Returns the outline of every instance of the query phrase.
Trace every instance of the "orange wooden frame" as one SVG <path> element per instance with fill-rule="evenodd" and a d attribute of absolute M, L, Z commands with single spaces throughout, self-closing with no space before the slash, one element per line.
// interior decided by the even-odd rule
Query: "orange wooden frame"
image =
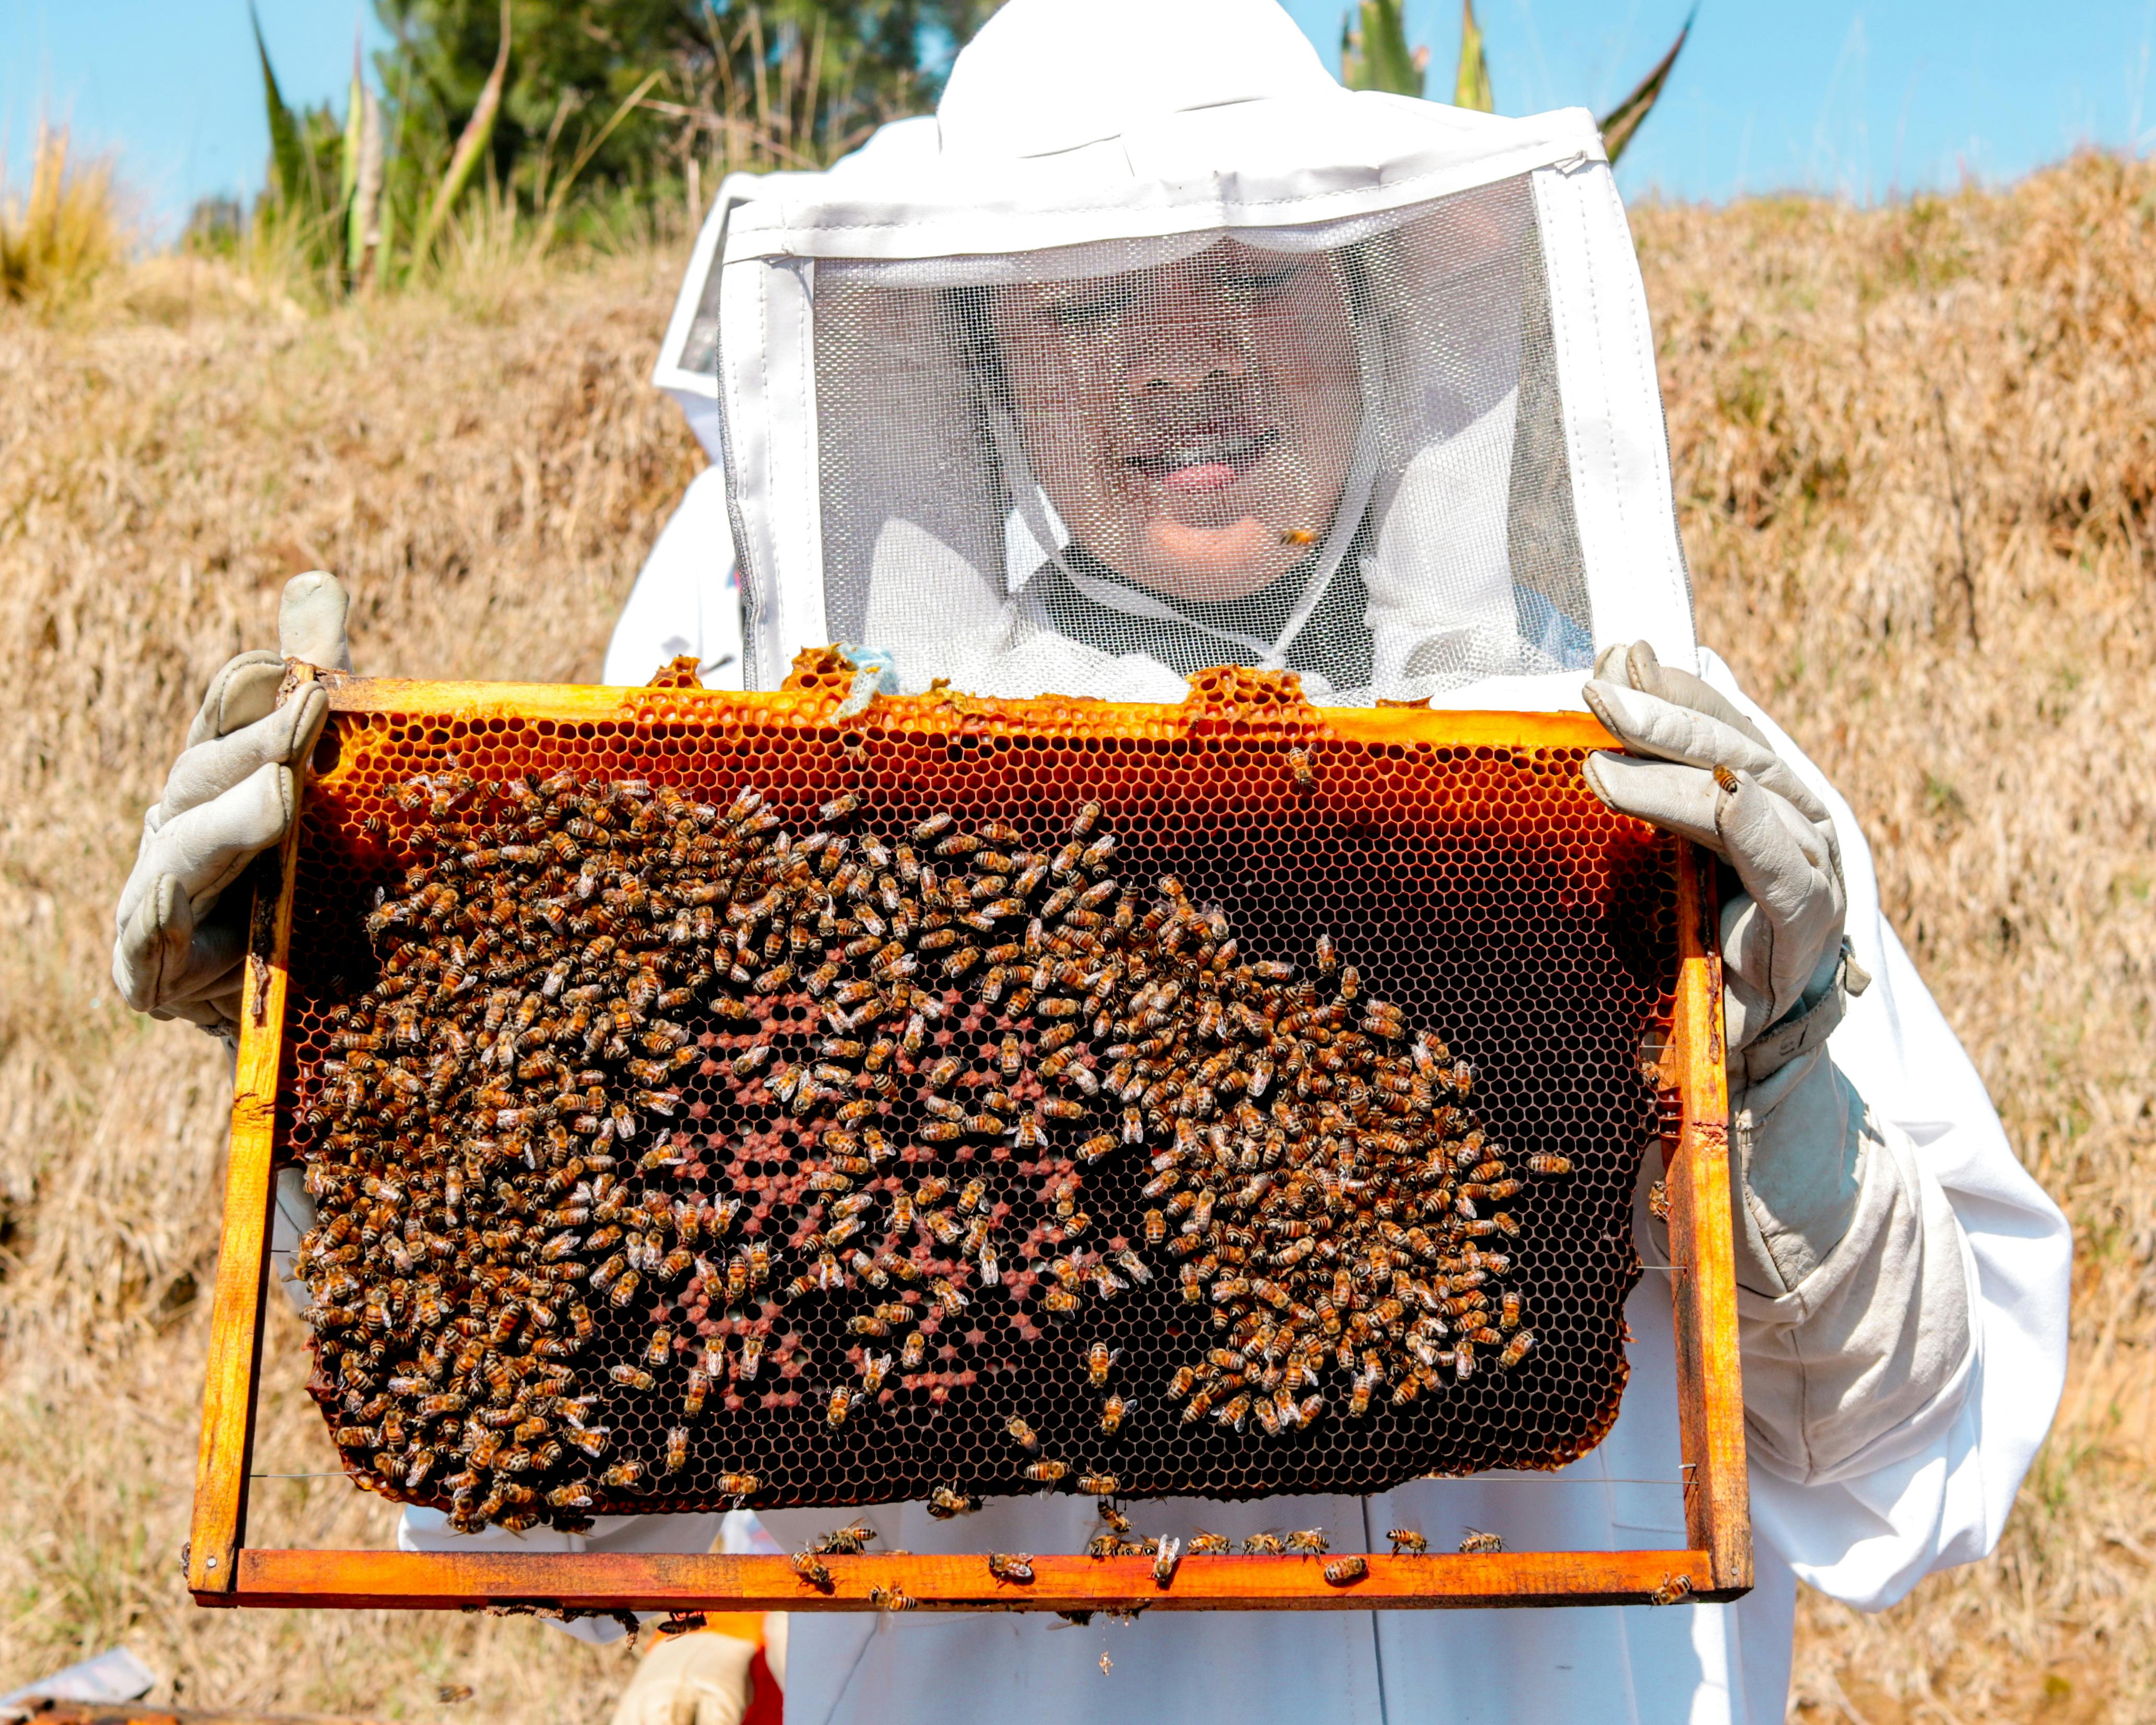
<path fill-rule="evenodd" d="M 980 1556 L 867 1555 L 829 1558 L 829 1590 L 807 1586 L 783 1557 L 498 1552 L 432 1553 L 258 1548 L 246 1544 L 247 1502 L 267 1285 L 276 1107 L 297 824 L 270 883 L 259 891 L 246 979 L 187 1578 L 201 1605 L 441 1609 L 541 1604 L 581 1612 L 875 1609 L 871 1592 L 896 1589 L 927 1609 L 1075 1610 L 1424 1608 L 1635 1604 L 1678 1595 L 1723 1601 L 1748 1590 L 1753 1575 L 1733 1272 L 1721 975 L 1712 860 L 1682 845 L 1678 873 L 1679 978 L 1673 1022 L 1661 1070 L 1686 1532 L 1685 1549 L 1368 1557 L 1363 1579 L 1336 1587 L 1305 1557 L 1186 1558 L 1163 1586 L 1146 1559 L 1036 1555 L 1029 1586 L 998 1583 Z M 655 705 L 700 717 L 749 704 L 828 721 L 834 697 L 827 691 L 741 696 L 691 690 L 393 682 L 321 674 L 334 711 L 650 722 Z M 1609 735 L 1588 716 L 1399 709 L 1323 711 L 1322 726 L 1342 738 L 1430 745 L 1610 746 Z M 1004 704 L 933 696 L 877 701 L 873 723 L 953 732 L 996 714 Z M 1086 705 L 1089 719 L 1172 730 L 1183 710 Z"/>

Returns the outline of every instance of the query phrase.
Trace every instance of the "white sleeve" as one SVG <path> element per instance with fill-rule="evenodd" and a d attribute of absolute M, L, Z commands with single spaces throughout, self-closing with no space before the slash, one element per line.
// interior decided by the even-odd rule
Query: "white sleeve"
<path fill-rule="evenodd" d="M 1748 1438 L 1754 1466 L 1801 1486 L 1860 1476 L 1926 1445 L 1960 1414 L 1979 1356 L 1969 1291 L 1975 1281 L 1966 1236 L 1949 1201 L 1905 1132 L 1871 1114 L 1823 1048 L 1805 1057 L 1810 1070 L 1758 1134 L 1784 1133 L 1779 1152 L 1856 1164 L 1856 1201 L 1843 1235 L 1822 1256 L 1767 1248 L 1759 1224 L 1764 1208 L 1747 1178 L 1737 1195 L 1738 1299 Z M 1732 1141 L 1740 1147 L 1747 1134 L 1739 1117 Z M 1793 1279 L 1784 1273 L 1789 1260 L 1804 1270 Z"/>
<path fill-rule="evenodd" d="M 654 545 L 614 629 L 604 661 L 603 681 L 613 685 L 640 685 L 675 658 L 687 655 L 701 660 L 701 678 L 706 687 L 739 690 L 744 685 L 739 588 L 722 470 L 711 467 L 696 477 Z"/>
<path fill-rule="evenodd" d="M 2063 1215 L 2017 1161 L 1978 1075 L 1882 913 L 1872 858 L 1854 813 L 1792 741 L 1747 697 L 1717 656 L 1702 652 L 1702 675 L 1757 720 L 1778 752 L 1825 801 L 1840 834 L 1853 952 L 1874 979 L 1827 1043 L 1833 1060 L 1881 1127 L 1928 1250 L 1959 1249 L 1971 1292 L 1967 1368 L 1821 1478 L 1788 1479 L 1763 1466 L 1752 1470 L 1751 1498 L 1756 1531 L 1808 1583 L 1841 1601 L 1873 1610 L 1896 1603 L 1924 1575 L 1990 1552 L 2057 1406 L 2066 1369 L 2071 1235 Z"/>

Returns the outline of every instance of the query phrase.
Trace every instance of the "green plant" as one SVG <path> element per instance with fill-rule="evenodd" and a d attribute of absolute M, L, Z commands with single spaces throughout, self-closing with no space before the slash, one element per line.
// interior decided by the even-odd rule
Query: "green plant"
<path fill-rule="evenodd" d="M 1426 47 L 1409 50 L 1405 35 L 1402 0 L 1360 0 L 1356 22 L 1343 24 L 1341 79 L 1350 88 L 1420 97 L 1424 94 L 1429 55 Z M 1660 97 L 1696 18 L 1696 7 L 1667 51 L 1640 83 L 1599 121 L 1607 157 L 1614 164 Z M 1486 113 L 1496 110 L 1482 31 L 1471 0 L 1462 0 L 1461 37 L 1452 105 Z"/>
<path fill-rule="evenodd" d="M 239 231 L 216 209 L 189 227 L 188 249 L 244 254 L 303 298 L 336 299 L 374 286 L 397 287 L 434 268 L 540 255 L 566 238 L 606 249 L 632 233 L 668 233 L 677 195 L 699 216 L 706 186 L 732 170 L 817 167 L 857 145 L 877 124 L 932 101 L 944 49 L 964 40 L 993 0 L 622 0 L 598 13 L 574 0 L 376 0 L 396 39 L 368 74 L 357 45 L 341 118 L 326 105 L 296 110 L 285 100 L 258 22 L 255 42 L 271 143 L 270 187 Z"/>
<path fill-rule="evenodd" d="M 448 214 L 470 182 L 473 172 L 490 142 L 499 111 L 511 47 L 511 15 L 509 0 L 502 0 L 498 44 L 492 67 L 447 163 L 413 247 L 413 260 L 424 263 L 429 256 Z"/>
<path fill-rule="evenodd" d="M 1405 35 L 1402 0 L 1361 0 L 1353 20 L 1343 23 L 1341 80 L 1348 88 L 1417 96 L 1423 95 L 1429 57 L 1427 47 L 1410 51 Z M 1473 27 L 1471 0 L 1465 0 L 1468 29 Z"/>

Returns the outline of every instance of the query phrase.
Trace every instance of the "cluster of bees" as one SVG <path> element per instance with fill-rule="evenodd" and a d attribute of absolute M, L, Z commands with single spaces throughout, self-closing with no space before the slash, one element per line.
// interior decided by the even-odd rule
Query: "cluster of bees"
<path fill-rule="evenodd" d="M 1183 1558 L 1237 1555 L 1239 1546 L 1230 1537 L 1199 1529 L 1185 1541 L 1171 1536 L 1137 1535 L 1130 1519 L 1115 1502 L 1104 1500 L 1097 1507 L 1103 1528 L 1089 1541 L 1086 1554 L 1095 1559 L 1140 1556 L 1151 1558 L 1154 1581 L 1163 1589 L 1170 1585 Z M 825 1558 L 861 1554 L 876 1537 L 870 1524 L 859 1520 L 819 1536 L 789 1559 L 799 1580 L 828 1594 L 836 1582 Z M 1282 1534 L 1267 1531 L 1250 1536 L 1240 1543 L 1240 1554 L 1249 1556 L 1322 1558 L 1330 1553 L 1330 1540 L 1323 1527 L 1309 1527 Z M 988 1573 L 998 1586 L 1029 1586 L 1037 1579 L 1033 1553 L 996 1552 L 986 1556 Z M 1327 1563 L 1322 1572 L 1328 1584 L 1342 1586 L 1363 1579 L 1369 1574 L 1364 1557 L 1352 1553 Z M 1388 1534 L 1393 1556 L 1425 1556 L 1430 1550 L 1427 1538 L 1414 1529 L 1394 1528 Z M 1462 1554 L 1498 1553 L 1507 1548 L 1501 1536 L 1470 1527 L 1456 1547 Z M 897 1588 L 876 1587 L 869 1594 L 870 1604 L 894 1612 L 915 1609 L 920 1603 Z M 1075 1619 L 1083 1622 L 1091 1613 L 1080 1613 Z M 1658 1592 L 1654 1603 L 1669 1603 Z"/>
<path fill-rule="evenodd" d="M 1165 875 L 1152 896 L 1124 886 L 1096 803 L 1039 849 L 1001 820 L 966 829 L 940 812 L 890 841 L 859 829 L 863 798 L 841 795 L 798 838 L 753 788 L 722 807 L 670 788 L 563 773 L 490 783 L 445 773 L 398 790 L 418 860 L 367 917 L 380 978 L 331 1014 L 304 1154 L 319 1215 L 295 1263 L 311 1293 L 317 1395 L 352 1474 L 398 1496 L 447 1501 L 458 1528 L 584 1526 L 593 1508 L 684 1481 L 698 1421 L 808 1395 L 831 1426 L 952 1382 L 991 1292 L 1050 1325 L 1164 1276 L 1209 1312 L 1218 1344 L 1163 1386 L 1183 1413 L 1276 1437 L 1317 1419 L 1332 1373 L 1350 1415 L 1471 1374 L 1479 1354 L 1507 1368 L 1532 1345 L 1517 1296 L 1502 1290 L 1518 1178 L 1464 1110 L 1472 1076 L 1319 942 L 1314 976 L 1242 954 L 1225 917 Z M 1116 1157 L 1151 1157 L 1142 1230 L 1110 1235 L 1084 1209 L 1088 1174 Z M 1113 1496 L 1113 1474 L 1073 1470 L 1014 1416 L 1024 1481 Z M 1101 1434 L 1112 1440 L 1128 1412 L 1105 1343 L 1087 1355 Z M 846 1337 L 844 1360 L 807 1358 L 805 1307 Z M 721 1496 L 754 1497 L 756 1475 L 726 1473 Z M 973 1501 L 943 1487 L 931 1509 L 961 1514 Z M 1561 1158 L 1527 1158 L 1524 1172 L 1563 1172 Z"/>
<path fill-rule="evenodd" d="M 1534 1346 L 1519 1294 L 1503 1286 L 1521 1224 L 1507 1205 L 1525 1189 L 1522 1175 L 1569 1173 L 1565 1157 L 1531 1154 L 1517 1168 L 1465 1107 L 1474 1073 L 1425 1032 L 1410 1035 L 1399 1008 L 1367 996 L 1357 970 L 1319 935 L 1312 978 L 1291 987 L 1262 965 L 1250 983 L 1216 962 L 1233 942 L 1218 911 L 1201 920 L 1188 951 L 1171 937 L 1160 944 L 1164 963 L 1145 994 L 1152 1047 L 1198 1060 L 1197 1080 L 1221 1101 L 1212 1119 L 1177 1118 L 1143 1194 L 1162 1206 L 1146 1213 L 1146 1237 L 1178 1257 L 1183 1297 L 1209 1308 L 1221 1341 L 1168 1386 L 1186 1422 L 1206 1417 L 1274 1436 L 1309 1425 L 1328 1405 L 1320 1385 L 1344 1379 L 1344 1412 L 1361 1418 L 1381 1392 L 1396 1406 L 1473 1376 L 1482 1359 L 1508 1371 Z M 1147 1082 L 1142 1060 L 1122 1093 Z"/>

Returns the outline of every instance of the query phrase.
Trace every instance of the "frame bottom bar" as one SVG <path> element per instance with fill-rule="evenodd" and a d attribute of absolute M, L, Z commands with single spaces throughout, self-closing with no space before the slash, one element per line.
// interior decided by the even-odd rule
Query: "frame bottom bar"
<path fill-rule="evenodd" d="M 1363 1575 L 1338 1584 L 1326 1580 L 1325 1568 L 1345 1557 L 1204 1557 L 1183 1559 L 1166 1585 L 1156 1582 L 1148 1559 L 1034 1556 L 1031 1584 L 999 1584 L 988 1572 L 985 1554 L 923 1556 L 900 1553 L 827 1558 L 828 1591 L 801 1579 L 786 1557 L 629 1553 L 434 1553 L 248 1549 L 240 1552 L 236 1586 L 228 1591 L 194 1590 L 204 1605 L 440 1609 L 537 1605 L 576 1611 L 875 1610 L 893 1589 L 927 1609 L 1075 1611 L 1447 1609 L 1664 1603 L 1732 1599 L 1744 1589 L 1715 1591 L 1709 1553 L 1695 1550 L 1399 1556 L 1363 1554 Z"/>

